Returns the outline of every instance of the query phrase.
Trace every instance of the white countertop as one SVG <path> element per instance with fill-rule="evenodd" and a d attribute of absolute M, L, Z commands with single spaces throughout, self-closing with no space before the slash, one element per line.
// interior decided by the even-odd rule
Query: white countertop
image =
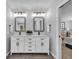
<path fill-rule="evenodd" d="M 48 35 L 12 35 L 10 36 L 20 37 L 18 36 L 23 37 L 48 37 Z"/>

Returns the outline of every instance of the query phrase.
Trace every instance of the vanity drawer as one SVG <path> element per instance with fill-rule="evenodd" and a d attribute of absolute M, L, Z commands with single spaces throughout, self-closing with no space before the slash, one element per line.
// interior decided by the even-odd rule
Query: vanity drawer
<path fill-rule="evenodd" d="M 25 38 L 25 42 L 35 42 L 35 39 L 31 38 L 27 38 L 26 40 Z"/>
<path fill-rule="evenodd" d="M 28 45 L 35 45 L 35 42 L 26 42 L 23 44 Z"/>
<path fill-rule="evenodd" d="M 34 52 L 35 50 L 35 48 L 25 48 L 25 52 Z"/>
<path fill-rule="evenodd" d="M 24 49 L 35 49 L 35 46 L 28 45 L 24 47 L 26 48 Z"/>

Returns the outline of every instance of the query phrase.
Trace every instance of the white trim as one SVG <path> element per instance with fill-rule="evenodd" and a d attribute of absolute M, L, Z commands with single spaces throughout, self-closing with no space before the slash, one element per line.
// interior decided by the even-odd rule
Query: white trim
<path fill-rule="evenodd" d="M 8 56 L 10 52 L 7 52 L 6 54 L 6 58 Z"/>
<path fill-rule="evenodd" d="M 67 2 L 71 0 L 65 0 L 63 1 L 62 1 L 60 5 L 57 7 L 59 8 Z"/>
<path fill-rule="evenodd" d="M 56 55 L 52 52 L 50 50 L 50 54 L 56 59 Z"/>

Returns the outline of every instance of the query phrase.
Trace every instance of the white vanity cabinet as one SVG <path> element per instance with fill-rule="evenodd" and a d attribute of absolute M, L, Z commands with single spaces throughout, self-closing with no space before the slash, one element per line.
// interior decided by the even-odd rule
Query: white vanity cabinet
<path fill-rule="evenodd" d="M 11 54 L 14 53 L 48 53 L 49 55 L 49 37 L 46 37 L 44 36 L 45 37 L 41 36 L 37 37 L 39 36 L 21 36 L 23 37 L 19 36 L 12 36 L 11 39 Z"/>

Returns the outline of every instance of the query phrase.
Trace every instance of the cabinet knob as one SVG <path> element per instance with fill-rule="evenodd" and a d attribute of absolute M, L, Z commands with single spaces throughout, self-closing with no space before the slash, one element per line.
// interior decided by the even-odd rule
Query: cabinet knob
<path fill-rule="evenodd" d="M 16 45 L 19 46 L 19 42 L 17 42 Z"/>
<path fill-rule="evenodd" d="M 33 42 L 28 42 L 30 44 Z"/>
<path fill-rule="evenodd" d="M 28 51 L 32 51 L 30 48 Z"/>
<path fill-rule="evenodd" d="M 41 46 L 45 45 L 43 44 L 45 43 L 41 42 Z"/>

